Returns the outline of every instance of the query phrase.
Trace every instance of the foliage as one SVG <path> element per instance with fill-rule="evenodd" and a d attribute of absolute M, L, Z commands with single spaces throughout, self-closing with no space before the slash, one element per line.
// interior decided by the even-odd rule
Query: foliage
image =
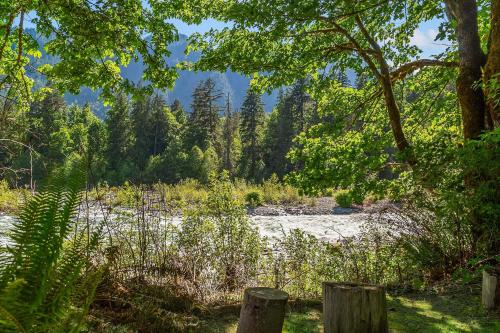
<path fill-rule="evenodd" d="M 335 201 L 340 207 L 347 208 L 352 206 L 353 200 L 352 196 L 350 192 L 345 190 L 341 190 L 336 192 L 334 198 L 335 196 Z"/>
<path fill-rule="evenodd" d="M 498 226 L 496 222 L 500 217 L 497 194 L 499 169 L 497 163 L 493 162 L 498 159 L 498 144 L 499 133 L 498 129 L 485 135 L 479 140 L 470 141 L 462 147 L 437 146 L 427 155 L 430 161 L 425 170 L 427 180 L 434 185 L 433 193 L 415 184 L 415 180 L 408 176 L 400 178 L 404 187 L 414 189 L 405 193 L 403 207 L 398 214 L 403 217 L 396 225 L 405 242 L 411 256 L 416 261 L 435 278 L 451 272 L 460 267 L 467 267 L 469 260 L 483 258 L 497 253 L 488 253 L 488 249 L 498 249 Z M 470 217 L 474 214 L 479 217 L 484 237 L 477 243 L 473 242 L 475 224 L 479 223 Z M 475 191 L 469 191 L 465 184 L 467 177 L 481 177 L 481 184 Z M 445 158 L 446 164 L 436 163 L 436 159 Z M 459 157 L 454 159 L 449 157 Z"/>
<path fill-rule="evenodd" d="M 86 255 L 96 243 L 97 239 L 95 235 L 86 241 L 81 235 L 70 237 L 74 224 L 73 220 L 81 198 L 80 193 L 83 176 L 77 171 L 73 171 L 67 176 L 57 176 L 45 189 L 29 199 L 25 204 L 18 219 L 14 224 L 11 239 L 12 245 L 2 250 L 0 264 L 0 327 L 3 332 L 77 332 L 82 325 L 87 310 L 92 300 L 95 287 L 99 277 L 99 272 L 87 270 L 84 276 L 88 257 Z"/>
<path fill-rule="evenodd" d="M 32 80 L 26 76 L 27 69 L 35 69 L 38 73 L 46 76 L 51 85 L 61 91 L 77 94 L 82 86 L 101 90 L 102 97 L 108 102 L 113 100 L 113 91 L 118 88 L 130 93 L 152 92 L 153 87 L 160 88 L 172 87 L 177 71 L 166 64 L 165 56 L 169 55 L 168 44 L 179 38 L 173 25 L 164 22 L 171 8 L 156 1 L 149 1 L 147 5 L 137 0 L 123 2 L 109 1 L 95 3 L 84 1 L 76 1 L 69 3 L 63 1 L 41 2 L 9 3 L 1 7 L 0 16 L 5 26 L 1 33 L 2 45 L 0 52 L 0 71 L 4 77 L 0 89 L 7 91 L 8 97 L 19 102 L 19 106 L 26 107 L 31 101 Z M 151 83 L 138 89 L 120 75 L 120 68 L 127 65 L 132 61 L 136 61 L 140 56 L 145 65 L 145 69 L 142 80 Z M 57 58 L 57 62 L 52 65 L 37 66 L 36 59 L 41 57 L 43 51 Z M 26 28 L 28 24 L 35 25 L 37 36 L 30 34 Z M 47 41 L 42 51 L 37 38 L 43 38 Z"/>
<path fill-rule="evenodd" d="M 20 206 L 23 198 L 29 195 L 21 190 L 16 190 L 10 189 L 7 180 L 0 180 L 0 211 L 5 212 L 15 212 Z"/>
<path fill-rule="evenodd" d="M 264 195 L 264 200 L 266 203 L 277 204 L 298 203 L 302 202 L 302 199 L 298 192 L 298 190 L 292 186 L 286 185 L 279 181 L 278 177 L 275 173 L 267 179 L 262 183 L 262 192 Z"/>
<path fill-rule="evenodd" d="M 231 184 L 227 181 L 227 175 L 223 175 L 220 180 L 212 180 L 209 198 L 201 206 L 186 210 L 181 227 L 182 231 L 179 236 L 179 252 L 181 261 L 189 263 L 192 283 L 196 281 L 197 291 L 204 298 L 206 293 L 211 289 L 233 290 L 240 288 L 256 278 L 258 258 L 260 250 L 260 239 L 257 231 L 250 226 L 246 212 L 241 204 L 234 198 Z M 214 276 L 209 280 L 205 282 L 204 278 Z"/>
<path fill-rule="evenodd" d="M 264 200 L 262 193 L 258 191 L 250 191 L 252 192 L 248 192 L 245 196 L 245 201 L 249 207 L 256 207 L 261 206 Z"/>
<path fill-rule="evenodd" d="M 241 113 L 241 122 L 240 129 L 242 144 L 242 153 L 239 167 L 240 169 L 239 174 L 246 179 L 257 183 L 261 181 L 263 176 L 264 163 L 262 157 L 262 134 L 265 116 L 261 96 L 249 89 L 242 106 Z"/>

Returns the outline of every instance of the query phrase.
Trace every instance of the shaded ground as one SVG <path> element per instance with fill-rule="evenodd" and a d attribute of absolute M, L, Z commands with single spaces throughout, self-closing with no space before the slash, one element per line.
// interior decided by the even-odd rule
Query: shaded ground
<path fill-rule="evenodd" d="M 443 296 L 414 294 L 388 297 L 390 332 L 426 333 L 443 332 L 449 333 L 458 332 L 486 332 L 496 333 L 500 332 L 500 318 L 498 313 L 489 315 L 479 306 L 480 300 L 479 295 L 468 295 L 464 293 Z M 322 318 L 320 309 L 308 307 L 302 311 L 289 313 L 286 319 L 283 332 L 289 333 L 316 332 L 322 332 Z M 223 333 L 232 333 L 236 331 L 238 317 L 234 314 L 228 314 L 205 322 L 200 329 L 192 332 Z"/>

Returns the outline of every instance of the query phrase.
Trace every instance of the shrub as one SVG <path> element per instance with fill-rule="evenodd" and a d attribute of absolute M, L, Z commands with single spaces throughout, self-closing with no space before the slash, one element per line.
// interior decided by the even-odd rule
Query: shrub
<path fill-rule="evenodd" d="M 354 203 L 358 205 L 362 205 L 364 201 L 365 197 L 363 193 L 351 191 L 350 194 Z"/>
<path fill-rule="evenodd" d="M 350 192 L 346 190 L 339 190 L 341 191 L 337 191 L 335 195 L 335 200 L 336 202 L 340 207 L 347 208 L 351 207 L 353 202 L 353 198 Z"/>
<path fill-rule="evenodd" d="M 264 202 L 272 204 L 298 203 L 302 203 L 303 199 L 300 195 L 297 189 L 287 184 L 280 183 L 280 182 L 276 174 L 273 174 L 270 178 L 264 181 L 261 187 L 262 192 L 264 197 Z"/>
<path fill-rule="evenodd" d="M 262 205 L 264 200 L 262 193 L 258 191 L 250 191 L 252 192 L 248 192 L 245 196 L 245 201 L 247 204 L 249 206 L 254 208 Z"/>
<path fill-rule="evenodd" d="M 260 238 L 257 230 L 251 226 L 243 206 L 235 199 L 232 185 L 224 174 L 220 179 L 212 180 L 210 187 L 209 198 L 199 205 L 186 209 L 180 228 L 178 242 L 180 261 L 187 266 L 183 269 L 188 272 L 188 281 L 192 283 L 200 298 L 204 300 L 207 293 L 222 290 L 231 291 L 249 284 L 257 275 L 257 266 L 260 250 Z"/>
<path fill-rule="evenodd" d="M 113 199 L 113 205 L 118 206 L 134 207 L 138 199 L 139 201 L 141 188 L 137 186 L 131 184 L 126 180 L 123 185 L 124 186 L 113 188 L 115 195 Z"/>
<path fill-rule="evenodd" d="M 279 180 L 276 174 L 273 174 L 269 179 L 265 180 L 262 184 L 262 191 L 264 196 L 264 200 L 266 203 L 277 204 L 279 203 L 281 194 L 281 186 L 279 182 Z"/>
<path fill-rule="evenodd" d="M 334 190 L 332 188 L 328 188 L 324 190 L 322 194 L 327 197 L 332 197 L 334 194 Z"/>
<path fill-rule="evenodd" d="M 27 193 L 21 193 L 23 191 L 10 189 L 7 180 L 0 180 L 0 211 L 9 212 L 16 211 L 20 206 L 23 195 L 27 195 Z"/>

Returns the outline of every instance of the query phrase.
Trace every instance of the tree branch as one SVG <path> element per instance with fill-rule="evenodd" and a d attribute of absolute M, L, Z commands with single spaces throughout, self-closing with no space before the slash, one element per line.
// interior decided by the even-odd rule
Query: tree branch
<path fill-rule="evenodd" d="M 377 67 L 367 53 L 362 50 L 364 50 L 355 38 L 345 29 L 336 22 L 332 20 L 332 23 L 336 29 L 348 39 L 354 46 L 356 50 L 356 51 L 363 59 L 367 64 L 372 71 L 375 76 L 375 77 L 379 78 L 381 75 Z"/>
<path fill-rule="evenodd" d="M 458 62 L 454 61 L 444 61 L 432 59 L 420 59 L 405 64 L 390 73 L 392 82 L 403 79 L 409 74 L 413 72 L 418 69 L 426 67 L 446 67 L 450 68 L 454 67 L 458 67 Z"/>
<path fill-rule="evenodd" d="M 4 38 L 4 41 L 0 49 L 0 61 L 2 61 L 3 57 L 3 53 L 9 38 L 14 18 L 14 13 L 11 13 L 9 17 L 9 21 L 7 25 L 6 26 L 6 30 Z"/>

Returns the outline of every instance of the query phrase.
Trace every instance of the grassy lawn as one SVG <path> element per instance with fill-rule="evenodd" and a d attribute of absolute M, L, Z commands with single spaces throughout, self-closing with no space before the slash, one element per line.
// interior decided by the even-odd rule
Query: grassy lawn
<path fill-rule="evenodd" d="M 479 296 L 461 294 L 441 296 L 416 294 L 388 297 L 390 332 L 428 333 L 441 332 L 451 333 L 456 332 L 487 332 L 496 333 L 500 332 L 500 315 L 489 315 L 481 309 Z M 303 311 L 287 313 L 283 332 L 290 333 L 313 332 L 322 332 L 322 315 L 319 309 L 308 308 Z M 207 321 L 201 331 L 209 333 L 232 333 L 236 331 L 238 317 L 234 314 L 227 314 Z"/>

